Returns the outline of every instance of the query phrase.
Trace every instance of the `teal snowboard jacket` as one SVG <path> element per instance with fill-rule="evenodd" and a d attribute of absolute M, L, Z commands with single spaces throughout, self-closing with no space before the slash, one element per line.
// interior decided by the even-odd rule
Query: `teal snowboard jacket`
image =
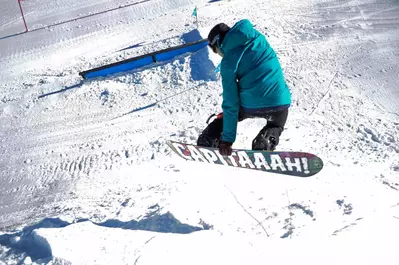
<path fill-rule="evenodd" d="M 270 109 L 287 105 L 287 109 L 291 103 L 291 96 L 289 88 L 286 84 L 280 64 L 275 53 L 264 36 L 254 28 L 249 20 L 245 19 L 236 23 L 227 33 L 219 46 L 224 55 L 221 64 L 220 68 L 223 90 L 223 101 L 222 105 L 223 113 L 223 126 L 222 141 L 234 143 L 236 138 L 237 126 L 240 108 L 247 110 Z"/>

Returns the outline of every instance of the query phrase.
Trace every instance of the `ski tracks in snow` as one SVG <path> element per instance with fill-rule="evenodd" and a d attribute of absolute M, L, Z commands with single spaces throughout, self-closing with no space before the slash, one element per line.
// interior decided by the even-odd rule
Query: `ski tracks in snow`
<path fill-rule="evenodd" d="M 202 83 L 187 88 L 185 78 L 190 74 L 182 60 L 189 60 L 188 56 L 184 59 L 179 59 L 174 63 L 162 66 L 157 69 L 158 74 L 154 75 L 154 70 L 149 69 L 143 72 L 119 77 L 111 81 L 96 81 L 83 85 L 76 91 L 65 92 L 65 94 L 51 96 L 38 101 L 28 109 L 18 108 L 13 110 L 14 116 L 3 115 L 2 120 L 12 122 L 17 117 L 21 122 L 3 131 L 4 137 L 0 145 L 0 149 L 6 157 L 1 157 L 2 176 L 8 176 L 1 188 L 2 200 L 10 208 L 14 199 L 21 197 L 34 197 L 39 199 L 28 202 L 21 200 L 21 212 L 26 207 L 31 207 L 45 198 L 49 206 L 56 199 L 62 198 L 68 201 L 69 193 L 78 179 L 84 179 L 99 173 L 110 172 L 124 166 L 136 166 L 170 154 L 163 141 L 177 135 L 180 139 L 198 135 L 195 126 L 187 130 L 181 129 L 190 125 L 190 115 L 187 119 L 186 113 L 196 114 L 202 106 L 208 103 L 206 97 L 188 94 L 191 89 L 210 89 Z M 5 226 L 12 221 L 7 213 L 11 208 L 2 216 L 0 223 Z M 133 82 L 129 85 L 119 82 L 126 79 L 141 80 L 139 84 Z M 150 105 L 155 102 L 159 102 L 144 111 L 138 110 L 141 106 Z M 172 73 L 166 82 L 162 76 L 165 71 Z M 150 84 L 144 86 L 140 83 L 150 78 Z M 160 80 L 153 80 L 159 74 Z M 50 100 L 52 104 L 44 104 Z M 198 105 L 193 109 L 194 102 Z M 181 118 L 176 118 L 175 114 Z"/>

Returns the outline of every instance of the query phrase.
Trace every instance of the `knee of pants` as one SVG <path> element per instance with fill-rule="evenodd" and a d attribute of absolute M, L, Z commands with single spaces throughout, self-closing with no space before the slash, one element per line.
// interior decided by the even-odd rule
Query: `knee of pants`
<path fill-rule="evenodd" d="M 280 111 L 270 114 L 267 120 L 267 124 L 266 126 L 270 128 L 276 127 L 280 127 L 283 130 L 287 120 L 288 116 L 288 109 L 286 109 L 281 111 Z"/>

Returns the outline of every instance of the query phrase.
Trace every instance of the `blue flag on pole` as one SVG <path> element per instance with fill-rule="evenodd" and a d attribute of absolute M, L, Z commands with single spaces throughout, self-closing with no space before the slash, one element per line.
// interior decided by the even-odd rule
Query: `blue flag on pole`
<path fill-rule="evenodd" d="M 195 7 L 193 11 L 192 16 L 198 17 L 197 16 L 197 8 Z"/>

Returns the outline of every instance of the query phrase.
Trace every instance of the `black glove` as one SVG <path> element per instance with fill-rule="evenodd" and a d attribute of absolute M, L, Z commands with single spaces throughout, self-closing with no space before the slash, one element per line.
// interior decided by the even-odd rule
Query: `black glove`
<path fill-rule="evenodd" d="M 230 156 L 232 152 L 232 143 L 228 142 L 224 142 L 222 141 L 219 146 L 219 153 L 223 156 Z"/>

